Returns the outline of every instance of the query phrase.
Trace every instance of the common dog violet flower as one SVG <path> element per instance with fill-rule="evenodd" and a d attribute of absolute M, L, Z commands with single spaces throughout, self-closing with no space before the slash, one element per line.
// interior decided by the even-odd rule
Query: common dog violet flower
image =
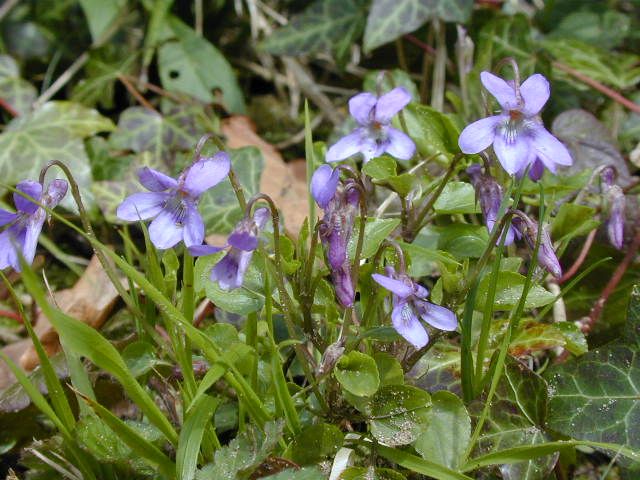
<path fill-rule="evenodd" d="M 381 155 L 386 152 L 399 159 L 408 160 L 414 155 L 416 147 L 413 141 L 404 133 L 391 126 L 391 119 L 410 102 L 411 96 L 407 90 L 402 87 L 398 87 L 379 97 L 368 92 L 360 93 L 349 100 L 349 110 L 351 115 L 357 122 L 359 126 L 328 149 L 325 161 L 332 162 L 343 160 L 357 153 L 362 153 L 365 162 Z"/>
<path fill-rule="evenodd" d="M 480 204 L 488 231 L 491 233 L 496 223 L 502 199 L 503 193 L 501 187 L 494 178 L 487 174 L 483 174 L 480 165 L 474 164 L 467 168 L 467 172 L 476 191 L 476 197 Z M 512 226 L 509 225 L 505 240 L 504 245 L 509 245 L 513 243 L 515 236 L 515 232 Z"/>
<path fill-rule="evenodd" d="M 134 221 L 153 219 L 149 227 L 150 240 L 159 249 L 168 249 L 183 240 L 187 247 L 201 245 L 204 239 L 205 229 L 203 221 L 198 209 L 199 198 L 204 192 L 221 182 L 228 175 L 230 168 L 230 158 L 226 152 L 218 152 L 213 157 L 200 159 L 190 166 L 176 179 L 148 167 L 141 168 L 138 173 L 139 181 L 149 192 L 136 193 L 126 198 L 117 208 L 117 215 L 121 220 Z"/>
<path fill-rule="evenodd" d="M 479 153 L 492 145 L 495 153 L 503 168 L 510 174 L 522 175 L 528 166 L 532 165 L 529 174 L 534 181 L 540 178 L 545 167 L 555 174 L 557 165 L 567 166 L 572 164 L 572 158 L 566 147 L 555 137 L 544 128 L 539 114 L 550 95 L 550 86 L 546 78 L 539 74 L 532 75 L 520 85 L 513 85 L 485 70 L 480 76 L 483 85 L 498 101 L 502 109 L 500 114 L 481 119 L 467 126 L 459 136 L 459 145 L 463 153 L 471 154 Z"/>
<path fill-rule="evenodd" d="M 18 252 L 20 251 L 26 262 L 31 264 L 34 259 L 39 236 L 47 216 L 47 211 L 33 201 L 22 196 L 18 193 L 14 193 L 13 197 L 16 210 L 15 214 L 0 208 L 0 227 L 6 227 L 0 234 L 0 270 L 11 266 L 17 271 L 21 271 Z M 67 181 L 60 179 L 52 180 L 43 193 L 43 184 L 35 181 L 26 180 L 17 184 L 16 189 L 32 198 L 37 202 L 49 208 L 54 208 L 65 197 L 68 187 Z"/>
<path fill-rule="evenodd" d="M 391 315 L 392 323 L 396 331 L 417 349 L 424 347 L 429 342 L 429 336 L 420 319 L 441 330 L 452 331 L 457 328 L 457 318 L 452 311 L 444 307 L 433 304 L 427 301 L 429 294 L 428 290 L 414 281 L 404 273 L 397 273 L 393 267 L 387 265 L 385 269 L 386 275 L 378 274 L 372 274 L 372 278 L 380 285 L 392 293 L 392 311 Z"/>
<path fill-rule="evenodd" d="M 360 193 L 355 183 L 352 179 L 341 181 L 339 175 L 339 169 L 333 169 L 326 164 L 319 167 L 314 174 L 311 181 L 311 192 L 319 206 L 324 209 L 324 215 L 321 221 L 319 233 L 326 252 L 327 261 L 338 300 L 345 308 L 352 307 L 355 295 L 347 249 L 358 211 Z"/>
<path fill-rule="evenodd" d="M 227 244 L 230 248 L 226 254 L 212 269 L 210 279 L 218 284 L 222 290 L 228 291 L 241 287 L 244 281 L 244 276 L 252 258 L 253 253 L 259 244 L 259 234 L 264 227 L 269 217 L 269 208 L 257 208 L 252 217 L 245 217 L 239 221 L 227 240 Z M 207 245 L 198 245 L 189 248 L 190 253 L 195 256 L 203 256 L 219 252 L 225 248 Z"/>

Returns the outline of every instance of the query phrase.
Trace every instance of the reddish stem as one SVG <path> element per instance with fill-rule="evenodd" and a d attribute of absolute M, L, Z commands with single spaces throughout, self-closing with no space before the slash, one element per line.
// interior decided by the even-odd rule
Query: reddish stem
<path fill-rule="evenodd" d="M 554 60 L 551 65 L 573 76 L 584 83 L 599 91 L 630 110 L 640 114 L 640 105 L 637 104 L 621 95 L 621 94 L 590 77 L 564 64 Z"/>
<path fill-rule="evenodd" d="M 625 255 L 621 263 L 619 264 L 611 278 L 603 290 L 599 298 L 594 305 L 588 317 L 582 326 L 583 332 L 588 333 L 593 327 L 599 318 L 609 297 L 614 291 L 633 260 L 637 252 L 640 248 L 640 228 L 637 228 L 633 241 L 629 246 Z"/>
<path fill-rule="evenodd" d="M 403 36 L 405 39 L 414 44 L 420 48 L 424 50 L 431 55 L 435 55 L 436 51 L 432 46 L 427 43 L 426 43 L 414 36 L 410 34 L 407 34 Z"/>
<path fill-rule="evenodd" d="M 19 114 L 5 99 L 1 98 L 0 99 L 0 107 L 7 111 L 12 117 L 16 117 L 20 115 Z"/>
<path fill-rule="evenodd" d="M 126 77 L 122 75 L 118 75 L 118 78 L 123 84 L 132 96 L 144 107 L 157 113 L 159 113 L 137 90 L 134 86 Z"/>
<path fill-rule="evenodd" d="M 23 319 L 22 318 L 18 313 L 8 310 L 0 310 L 0 317 L 4 317 L 13 319 L 14 320 L 21 324 L 23 323 Z"/>
<path fill-rule="evenodd" d="M 584 262 L 592 245 L 598 230 L 594 229 L 588 235 L 584 243 L 581 251 L 578 257 L 574 263 L 566 273 L 559 279 L 557 283 L 561 284 L 572 278 L 576 273 Z"/>

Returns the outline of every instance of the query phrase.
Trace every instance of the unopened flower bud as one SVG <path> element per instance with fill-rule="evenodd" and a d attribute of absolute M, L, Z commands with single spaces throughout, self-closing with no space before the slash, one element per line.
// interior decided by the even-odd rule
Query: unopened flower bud
<path fill-rule="evenodd" d="M 537 256 L 538 263 L 556 278 L 562 277 L 562 268 L 556 255 L 549 235 L 546 228 L 542 227 L 540 234 L 540 243 Z M 517 210 L 517 216 L 514 218 L 513 223 L 527 243 L 532 252 L 535 248 L 537 240 L 539 231 L 539 225 L 525 214 Z"/>
<path fill-rule="evenodd" d="M 618 185 L 614 185 L 607 191 L 607 198 L 609 206 L 609 218 L 607 224 L 607 232 L 609 240 L 614 247 L 618 249 L 622 249 L 624 238 L 624 225 L 626 201 L 625 196 L 622 190 Z"/>

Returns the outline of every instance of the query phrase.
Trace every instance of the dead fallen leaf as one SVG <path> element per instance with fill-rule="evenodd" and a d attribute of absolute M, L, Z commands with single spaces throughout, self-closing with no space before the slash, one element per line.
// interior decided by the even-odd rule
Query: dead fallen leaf
<path fill-rule="evenodd" d="M 71 288 L 54 293 L 56 303 L 63 312 L 97 329 L 104 323 L 118 298 L 118 293 L 108 277 L 98 259 L 94 256 L 78 282 Z M 53 355 L 60 350 L 57 332 L 43 314 L 39 312 L 34 329 L 49 356 Z M 29 344 L 28 348 L 20 358 L 20 365 L 27 370 L 31 370 L 40 364 L 33 345 Z"/>
<path fill-rule="evenodd" d="M 300 161 L 285 163 L 281 155 L 274 146 L 266 142 L 256 134 L 254 125 L 247 116 L 232 116 L 222 121 L 222 131 L 230 148 L 238 148 L 248 146 L 254 146 L 260 150 L 266 163 L 260 182 L 260 191 L 271 197 L 282 213 L 287 231 L 296 237 L 305 219 L 309 214 L 308 203 L 307 199 L 308 191 L 306 183 L 305 162 Z"/>

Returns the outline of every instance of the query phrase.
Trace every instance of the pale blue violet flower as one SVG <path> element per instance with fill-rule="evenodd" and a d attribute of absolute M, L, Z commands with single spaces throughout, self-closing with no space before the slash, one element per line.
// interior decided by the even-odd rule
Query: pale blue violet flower
<path fill-rule="evenodd" d="M 427 301 L 429 293 L 427 289 L 414 281 L 404 273 L 397 273 L 392 266 L 385 267 L 386 275 L 373 274 L 372 278 L 380 285 L 392 293 L 392 310 L 391 317 L 393 326 L 398 333 L 417 349 L 426 346 L 429 340 L 428 334 L 420 319 L 440 330 L 451 331 L 455 330 L 457 326 L 457 318 L 452 311 L 444 307 L 433 304 Z"/>
<path fill-rule="evenodd" d="M 496 99 L 503 110 L 500 114 L 481 119 L 467 126 L 462 132 L 459 138 L 459 145 L 463 153 L 472 154 L 479 153 L 492 145 L 499 162 L 509 174 L 521 176 L 529 165 L 531 167 L 529 174 L 535 181 L 541 177 L 544 167 L 555 173 L 558 165 L 567 166 L 572 164 L 572 158 L 566 147 L 555 137 L 544 128 L 539 114 L 550 95 L 550 86 L 545 77 L 539 74 L 533 74 L 518 87 L 485 70 L 480 76 L 484 86 Z"/>
<path fill-rule="evenodd" d="M 331 162 L 343 160 L 358 153 L 362 154 L 366 162 L 385 153 L 402 160 L 408 160 L 414 155 L 416 148 L 414 142 L 404 133 L 392 127 L 391 122 L 392 118 L 410 102 L 411 96 L 407 90 L 402 87 L 398 87 L 379 97 L 367 92 L 361 93 L 349 99 L 349 110 L 359 126 L 354 130 L 329 148 L 326 154 L 326 161 Z"/>
<path fill-rule="evenodd" d="M 476 197 L 480 204 L 488 231 L 491 233 L 495 225 L 499 211 L 503 195 L 502 188 L 492 176 L 482 172 L 481 166 L 477 164 L 473 164 L 467 168 L 467 172 L 475 189 Z M 516 233 L 511 224 L 509 225 L 505 240 L 504 245 L 509 245 L 513 243 Z"/>
<path fill-rule="evenodd" d="M 0 270 L 12 266 L 16 271 L 20 271 L 19 251 L 27 263 L 31 264 L 34 259 L 39 236 L 47 216 L 46 210 L 33 201 L 37 202 L 51 209 L 58 205 L 67 192 L 68 186 L 67 181 L 60 179 L 56 179 L 48 184 L 47 188 L 43 193 L 43 185 L 35 181 L 26 180 L 17 184 L 16 189 L 32 198 L 34 201 L 26 198 L 16 192 L 13 196 L 16 209 L 15 214 L 0 208 L 0 227 L 6 227 L 0 234 Z"/>
<path fill-rule="evenodd" d="M 140 182 L 149 192 L 136 193 L 126 198 L 117 208 L 117 217 L 123 220 L 134 221 L 153 219 L 149 226 L 149 236 L 152 243 L 159 249 L 168 249 L 183 241 L 187 247 L 202 245 L 206 229 L 198 209 L 199 198 L 207 190 L 218 184 L 228 175 L 230 168 L 230 158 L 226 152 L 218 152 L 213 157 L 200 159 L 191 165 L 179 176 L 177 180 L 151 168 L 145 167 L 139 170 L 138 175 Z"/>
<path fill-rule="evenodd" d="M 259 244 L 259 234 L 264 227 L 270 215 L 268 208 L 259 208 L 254 211 L 253 217 L 245 217 L 239 221 L 227 240 L 227 244 L 230 248 L 226 254 L 212 269 L 210 279 L 218 284 L 221 289 L 227 291 L 241 287 L 244 281 L 244 277 L 251 260 L 253 253 Z M 195 256 L 202 256 L 216 253 L 226 248 L 207 245 L 198 245 L 189 248 L 190 253 Z"/>
<path fill-rule="evenodd" d="M 339 174 L 339 168 L 333 169 L 325 163 L 317 169 L 311 180 L 311 193 L 318 204 L 324 211 L 319 230 L 320 238 L 325 248 L 327 261 L 338 300 L 346 308 L 353 306 L 355 291 L 351 275 L 351 267 L 347 252 L 347 248 L 358 212 L 360 193 L 355 183 L 351 178 L 341 182 Z"/>

